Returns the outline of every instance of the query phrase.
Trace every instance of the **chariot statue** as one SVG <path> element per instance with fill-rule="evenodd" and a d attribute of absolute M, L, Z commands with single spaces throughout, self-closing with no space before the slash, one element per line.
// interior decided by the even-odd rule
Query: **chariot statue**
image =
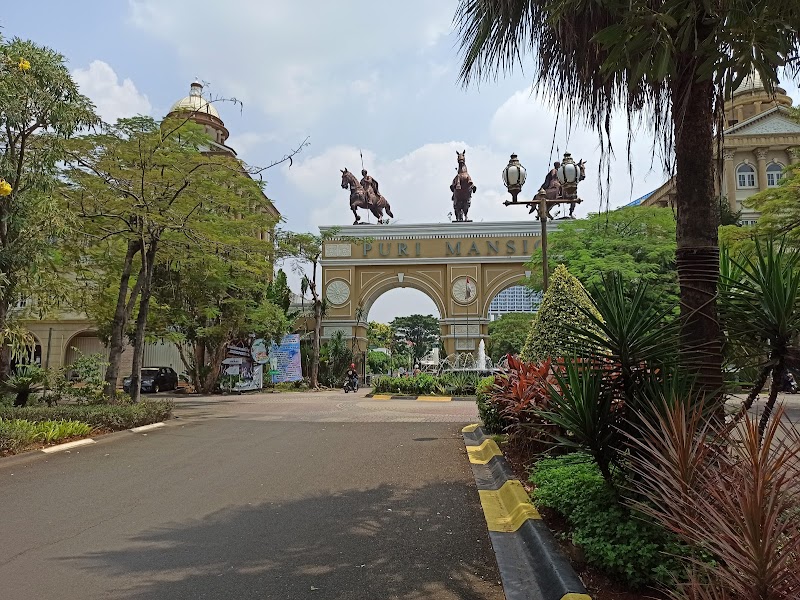
<path fill-rule="evenodd" d="M 389 202 L 379 192 L 379 184 L 373 177 L 369 176 L 366 170 L 362 170 L 362 178 L 360 182 L 354 174 L 346 168 L 341 170 L 342 174 L 341 188 L 350 190 L 350 206 L 355 218 L 354 225 L 361 224 L 361 217 L 357 214 L 357 209 L 367 209 L 377 218 L 379 224 L 388 223 L 388 218 L 384 220 L 384 210 L 389 217 L 394 218 Z"/>
<path fill-rule="evenodd" d="M 465 160 L 465 150 L 461 152 L 457 152 L 458 171 L 450 187 L 455 215 L 458 222 L 470 221 L 467 217 L 469 209 L 471 205 L 471 197 L 477 190 L 468 172 Z"/>

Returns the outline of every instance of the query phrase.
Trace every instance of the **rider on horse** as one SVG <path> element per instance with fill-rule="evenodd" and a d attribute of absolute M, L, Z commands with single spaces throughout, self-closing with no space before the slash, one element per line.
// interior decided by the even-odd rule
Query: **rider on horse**
<path fill-rule="evenodd" d="M 366 169 L 362 169 L 361 174 L 362 174 L 362 178 L 360 182 L 361 187 L 365 190 L 367 198 L 367 202 L 370 207 L 374 204 L 374 200 L 380 199 L 379 186 L 378 181 L 369 175 Z"/>

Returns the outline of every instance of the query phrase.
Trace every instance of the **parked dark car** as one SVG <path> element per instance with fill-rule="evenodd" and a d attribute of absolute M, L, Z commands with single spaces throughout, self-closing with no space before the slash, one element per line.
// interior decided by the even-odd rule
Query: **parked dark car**
<path fill-rule="evenodd" d="M 156 393 L 160 391 L 173 390 L 177 388 L 178 384 L 178 376 L 175 370 L 170 367 L 146 367 L 141 369 L 141 393 L 151 392 Z M 123 379 L 123 391 L 130 394 L 131 384 L 131 378 L 130 376 Z"/>

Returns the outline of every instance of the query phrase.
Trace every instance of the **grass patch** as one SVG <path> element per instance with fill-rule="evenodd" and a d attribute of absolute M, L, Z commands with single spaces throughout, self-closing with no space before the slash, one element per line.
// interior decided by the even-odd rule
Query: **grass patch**
<path fill-rule="evenodd" d="M 79 421 L 86 424 L 92 428 L 107 431 L 113 431 L 127 429 L 162 421 L 170 416 L 174 406 L 170 400 L 145 400 L 136 404 L 108 405 L 79 405 L 33 406 L 18 407 L 0 406 L 0 419 L 5 420 L 23 419 L 35 423 L 49 421 Z"/>
<path fill-rule="evenodd" d="M 67 439 L 89 435 L 93 429 L 90 425 L 79 421 L 71 420 L 51 420 L 34 422 L 23 419 L 10 419 L 0 418 L 0 453 L 15 453 L 40 443 L 51 444 Z"/>

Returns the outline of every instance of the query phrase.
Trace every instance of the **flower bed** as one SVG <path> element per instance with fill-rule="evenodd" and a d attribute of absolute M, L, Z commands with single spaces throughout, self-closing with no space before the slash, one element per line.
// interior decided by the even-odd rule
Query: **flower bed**
<path fill-rule="evenodd" d="M 0 452 L 13 453 L 43 442 L 51 443 L 69 438 L 84 437 L 91 434 L 122 430 L 163 421 L 170 416 L 173 409 L 173 402 L 166 400 L 146 400 L 136 404 L 112 405 L 62 405 L 49 407 L 40 405 L 20 407 L 0 406 Z"/>

